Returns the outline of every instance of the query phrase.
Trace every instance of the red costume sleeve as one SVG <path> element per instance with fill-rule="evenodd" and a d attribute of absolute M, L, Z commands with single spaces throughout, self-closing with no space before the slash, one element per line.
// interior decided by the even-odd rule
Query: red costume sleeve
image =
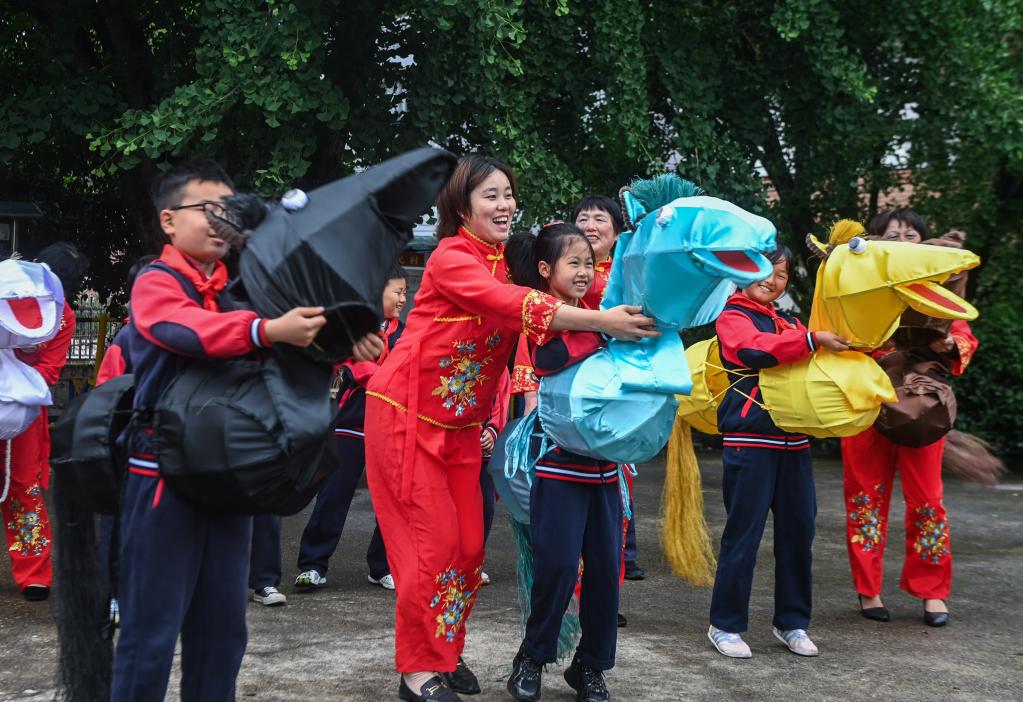
<path fill-rule="evenodd" d="M 950 334 L 954 343 L 952 366 L 952 375 L 957 376 L 962 375 L 972 359 L 979 345 L 978 341 L 968 323 L 963 320 L 954 320 L 950 328 Z"/>
<path fill-rule="evenodd" d="M 177 280 L 169 274 L 158 270 L 152 270 L 139 276 L 134 285 L 131 295 L 131 320 L 143 338 L 166 350 L 185 356 L 200 358 L 228 358 L 245 355 L 260 347 L 268 346 L 263 327 L 266 322 L 251 311 L 220 312 L 205 309 L 186 294 Z"/>
<path fill-rule="evenodd" d="M 807 332 L 806 328 L 798 321 L 777 333 L 759 331 L 749 316 L 738 310 L 728 309 L 719 316 L 716 323 L 716 329 L 722 358 L 734 364 L 755 370 L 793 363 L 809 356 L 817 347 L 813 333 Z"/>
<path fill-rule="evenodd" d="M 97 373 L 96 386 L 101 385 L 111 379 L 123 375 L 126 371 L 126 364 L 122 352 L 121 347 L 115 344 L 111 344 L 107 349 Z"/>
<path fill-rule="evenodd" d="M 511 377 L 511 394 L 517 395 L 529 392 L 536 392 L 539 388 L 538 380 L 534 373 L 528 339 L 524 336 L 520 335 L 516 349 Z"/>
<path fill-rule="evenodd" d="M 61 372 L 66 363 L 74 332 L 76 319 L 73 311 L 69 304 L 65 302 L 59 330 L 55 336 L 50 340 L 41 344 L 32 351 L 16 350 L 15 355 L 23 362 L 31 366 L 41 374 L 47 385 L 53 385 L 59 380 Z"/>
<path fill-rule="evenodd" d="M 546 343 L 535 347 L 532 356 L 534 372 L 539 377 L 550 375 L 576 363 L 591 355 L 606 343 L 600 335 L 594 332 L 576 331 L 564 331 Z"/>
<path fill-rule="evenodd" d="M 499 320 L 500 325 L 520 329 L 522 333 L 540 344 L 548 338 L 550 325 L 557 310 L 564 303 L 551 296 L 533 289 L 500 282 L 468 252 L 450 249 L 441 256 L 434 257 L 430 262 L 433 267 L 433 280 L 439 292 L 457 306 L 467 311 Z"/>

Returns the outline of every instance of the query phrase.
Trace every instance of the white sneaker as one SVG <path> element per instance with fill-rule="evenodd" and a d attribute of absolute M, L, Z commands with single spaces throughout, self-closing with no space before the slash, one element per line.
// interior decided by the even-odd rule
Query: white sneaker
<path fill-rule="evenodd" d="M 326 577 L 321 575 L 315 570 L 308 570 L 299 574 L 296 578 L 294 584 L 296 588 L 307 590 L 321 588 L 325 586 L 327 582 Z"/>
<path fill-rule="evenodd" d="M 275 587 L 269 586 L 254 591 L 253 596 L 253 600 L 265 606 L 280 606 L 286 604 L 287 600 L 286 596 Z"/>
<path fill-rule="evenodd" d="M 739 634 L 726 632 L 719 629 L 711 625 L 708 631 L 708 637 L 712 642 L 717 651 L 723 655 L 734 658 L 752 658 L 752 651 Z"/>
<path fill-rule="evenodd" d="M 480 586 L 486 586 L 491 584 L 491 580 L 489 575 L 485 571 L 481 571 L 480 576 Z"/>
<path fill-rule="evenodd" d="M 780 641 L 787 646 L 789 650 L 797 655 L 810 657 L 819 655 L 817 646 L 812 641 L 803 629 L 788 630 L 782 631 L 775 627 L 773 630 L 774 636 Z"/>
<path fill-rule="evenodd" d="M 375 578 L 371 575 L 368 576 L 368 581 L 373 584 L 378 585 L 387 590 L 395 590 L 395 585 L 394 580 L 391 574 L 387 574 L 378 579 Z"/>

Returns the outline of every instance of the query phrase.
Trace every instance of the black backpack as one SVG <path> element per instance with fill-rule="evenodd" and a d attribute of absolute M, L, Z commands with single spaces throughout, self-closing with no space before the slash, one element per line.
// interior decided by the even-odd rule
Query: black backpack
<path fill-rule="evenodd" d="M 51 431 L 51 453 L 50 462 L 58 478 L 67 482 L 82 507 L 92 512 L 103 514 L 115 514 L 118 510 L 126 460 L 123 444 L 118 444 L 133 417 L 134 378 L 127 374 L 115 378 L 75 399 L 63 412 Z"/>

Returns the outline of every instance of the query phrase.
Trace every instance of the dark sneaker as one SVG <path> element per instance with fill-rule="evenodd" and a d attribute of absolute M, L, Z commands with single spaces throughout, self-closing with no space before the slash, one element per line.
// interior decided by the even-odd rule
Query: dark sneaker
<path fill-rule="evenodd" d="M 625 568 L 624 579 L 634 581 L 645 580 L 645 571 L 634 561 L 625 563 Z"/>
<path fill-rule="evenodd" d="M 626 617 L 619 612 L 617 615 L 617 627 L 622 628 L 627 626 L 627 621 Z"/>
<path fill-rule="evenodd" d="M 520 702 L 537 702 L 541 697 L 541 688 L 543 664 L 533 659 L 526 654 L 521 646 L 513 661 L 513 669 L 506 686 L 509 693 L 512 697 Z"/>
<path fill-rule="evenodd" d="M 576 657 L 564 673 L 565 680 L 577 693 L 577 702 L 609 702 L 610 695 L 603 678 L 602 672 L 583 663 Z"/>
<path fill-rule="evenodd" d="M 461 698 L 454 692 L 440 676 L 433 676 L 422 687 L 420 694 L 415 694 L 406 684 L 403 677 L 400 677 L 399 689 L 398 694 L 400 699 L 409 702 L 461 702 Z"/>
<path fill-rule="evenodd" d="M 465 663 L 463 659 L 459 657 L 457 666 L 454 671 L 447 673 L 440 673 L 452 690 L 460 694 L 471 695 L 480 694 L 481 688 L 477 678 Z"/>

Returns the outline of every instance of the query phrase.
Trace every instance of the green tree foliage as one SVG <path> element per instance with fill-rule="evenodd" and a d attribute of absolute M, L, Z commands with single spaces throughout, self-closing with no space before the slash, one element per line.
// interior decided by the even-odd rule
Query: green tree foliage
<path fill-rule="evenodd" d="M 521 226 L 561 215 L 581 193 L 613 193 L 630 178 L 672 166 L 710 191 L 771 217 L 807 272 L 793 283 L 794 298 L 806 308 L 814 263 L 803 258 L 805 233 L 823 234 L 838 217 L 869 218 L 892 187 L 913 185 L 913 202 L 940 231 L 961 227 L 987 263 L 970 280 L 974 300 L 984 315 L 976 326 L 984 348 L 960 386 L 964 423 L 1019 451 L 1023 443 L 991 407 L 1021 406 L 1023 367 L 1010 353 L 1023 328 L 1016 306 L 1023 216 L 1023 0 L 863 0 L 769 0 L 741 3 L 616 0 L 265 0 L 243 3 L 220 0 L 0 0 L 0 69 L 9 85 L 0 98 L 0 197 L 39 201 L 51 218 L 37 229 L 77 238 L 102 265 L 94 268 L 94 284 L 107 291 L 118 287 L 131 257 L 158 244 L 145 191 L 154 174 L 175 160 L 198 153 L 219 159 L 242 187 L 272 194 L 292 185 L 311 187 L 411 147 L 433 142 L 457 152 L 486 151 L 507 158 L 519 173 Z"/>

